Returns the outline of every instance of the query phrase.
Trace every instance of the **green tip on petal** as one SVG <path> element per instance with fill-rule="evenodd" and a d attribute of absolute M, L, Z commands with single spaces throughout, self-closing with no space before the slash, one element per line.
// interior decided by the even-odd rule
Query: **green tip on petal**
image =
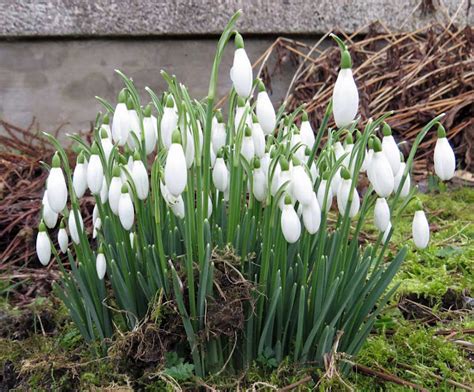
<path fill-rule="evenodd" d="M 302 117 L 302 121 L 308 121 L 308 113 L 305 111 L 303 111 Z"/>
<path fill-rule="evenodd" d="M 246 137 L 250 137 L 252 136 L 252 132 L 250 127 L 247 125 L 245 129 L 245 135 Z"/>
<path fill-rule="evenodd" d="M 218 123 L 223 123 L 224 121 L 223 116 L 221 110 L 217 110 L 215 114 L 215 116 L 217 120 Z"/>
<path fill-rule="evenodd" d="M 52 160 L 52 168 L 56 168 L 60 167 L 60 160 L 59 153 L 57 152 L 54 153 Z"/>
<path fill-rule="evenodd" d="M 40 232 L 46 232 L 46 227 L 43 220 L 42 219 L 39 225 L 38 230 Z"/>
<path fill-rule="evenodd" d="M 286 194 L 285 197 L 284 202 L 285 200 L 285 205 L 290 205 L 292 202 L 291 196 L 288 194 Z"/>
<path fill-rule="evenodd" d="M 101 139 L 103 139 L 108 138 L 108 134 L 106 130 L 102 128 L 101 127 L 100 135 Z"/>
<path fill-rule="evenodd" d="M 174 102 L 173 98 L 171 94 L 170 93 L 167 97 L 166 102 L 166 107 L 171 108 L 175 107 L 174 106 Z"/>
<path fill-rule="evenodd" d="M 112 176 L 115 177 L 119 177 L 121 176 L 121 172 L 119 167 L 118 166 L 114 166 L 112 173 Z"/>
<path fill-rule="evenodd" d="M 252 113 L 252 122 L 254 123 L 258 123 L 258 119 L 255 113 Z"/>
<path fill-rule="evenodd" d="M 76 162 L 78 164 L 84 164 L 85 160 L 83 151 L 81 151 L 78 156 Z"/>
<path fill-rule="evenodd" d="M 437 134 L 438 138 L 445 138 L 446 136 L 446 132 L 444 127 L 440 122 L 438 125 Z"/>
<path fill-rule="evenodd" d="M 280 161 L 280 166 L 282 171 L 288 171 L 289 169 L 289 164 L 288 160 L 284 157 L 282 157 Z"/>
<path fill-rule="evenodd" d="M 65 218 L 62 218 L 60 224 L 60 229 L 65 229 L 66 227 L 66 223 Z"/>
<path fill-rule="evenodd" d="M 143 113 L 144 115 L 144 117 L 151 117 L 152 112 L 152 108 L 151 104 L 148 104 L 145 108 Z"/>
<path fill-rule="evenodd" d="M 265 86 L 262 80 L 260 79 L 259 78 L 257 84 L 259 92 L 264 92 L 265 90 Z"/>
<path fill-rule="evenodd" d="M 172 143 L 176 144 L 180 144 L 182 143 L 181 134 L 177 128 L 173 133 L 172 136 Z"/>
<path fill-rule="evenodd" d="M 121 188 L 121 193 L 128 193 L 128 188 L 127 184 L 123 184 Z"/>
<path fill-rule="evenodd" d="M 378 137 L 374 137 L 373 142 L 373 146 L 374 152 L 380 152 L 382 151 L 382 147 L 380 139 Z"/>
<path fill-rule="evenodd" d="M 258 158 L 254 158 L 253 165 L 253 166 L 255 169 L 259 169 L 261 166 L 260 159 Z"/>
<path fill-rule="evenodd" d="M 237 100 L 237 106 L 240 107 L 244 107 L 245 105 L 245 100 L 244 98 L 239 96 Z"/>
<path fill-rule="evenodd" d="M 392 134 L 391 127 L 387 124 L 389 123 L 384 122 L 382 128 L 383 137 L 384 136 L 391 136 Z"/>
<path fill-rule="evenodd" d="M 104 125 L 109 125 L 110 123 L 110 117 L 108 112 L 104 115 L 103 120 L 104 121 L 102 121 Z"/>
<path fill-rule="evenodd" d="M 98 146 L 96 142 L 94 142 L 91 148 L 91 155 L 97 155 L 99 154 L 99 150 Z"/>
<path fill-rule="evenodd" d="M 121 103 L 126 103 L 127 99 L 127 91 L 124 87 L 120 92 L 118 96 L 118 102 Z"/>
<path fill-rule="evenodd" d="M 348 180 L 351 178 L 350 173 L 347 168 L 343 167 L 341 170 L 340 174 L 343 179 Z"/>
<path fill-rule="evenodd" d="M 244 44 L 243 37 L 237 32 L 236 31 L 234 41 L 236 50 L 237 49 L 244 48 Z"/>

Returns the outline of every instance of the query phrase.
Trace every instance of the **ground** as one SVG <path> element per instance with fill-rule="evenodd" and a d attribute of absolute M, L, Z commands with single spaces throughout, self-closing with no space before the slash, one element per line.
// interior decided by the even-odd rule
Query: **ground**
<path fill-rule="evenodd" d="M 393 284 L 400 284 L 395 296 L 378 321 L 375 328 L 357 358 L 346 358 L 336 354 L 336 361 L 351 360 L 359 370 L 346 376 L 338 375 L 333 368 L 327 373 L 308 368 L 298 368 L 287 363 L 277 365 L 270 359 L 264 358 L 239 379 L 223 375 L 207 380 L 196 380 L 192 373 L 192 366 L 182 362 L 176 355 L 167 355 L 167 366 L 159 368 L 141 367 L 127 360 L 122 353 L 112 350 L 105 354 L 101 347 L 86 345 L 69 319 L 59 300 L 54 297 L 38 298 L 25 309 L 13 308 L 9 302 L 9 287 L 0 288 L 0 391 L 16 390 L 131 390 L 162 391 L 183 388 L 195 389 L 199 386 L 212 386 L 220 390 L 227 389 L 271 390 L 290 386 L 295 390 L 312 390 L 318 380 L 320 389 L 370 391 L 406 391 L 415 388 L 421 390 L 469 390 L 474 384 L 474 327 L 472 291 L 474 287 L 474 188 L 461 188 L 441 192 L 435 191 L 421 196 L 432 229 L 430 245 L 426 250 L 414 250 L 411 238 L 411 222 L 413 211 L 408 209 L 402 217 L 400 227 L 392 239 L 391 246 L 393 250 L 406 243 L 411 249 Z M 374 233 L 369 230 L 366 234 L 370 237 Z"/>

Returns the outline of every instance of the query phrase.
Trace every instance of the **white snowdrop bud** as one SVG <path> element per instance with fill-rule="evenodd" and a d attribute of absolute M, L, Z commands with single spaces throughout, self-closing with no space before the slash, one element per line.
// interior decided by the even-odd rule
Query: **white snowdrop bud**
<path fill-rule="evenodd" d="M 332 99 L 333 103 L 333 114 L 336 125 L 340 128 L 348 126 L 355 118 L 358 112 L 359 96 L 352 72 L 352 63 L 349 52 L 340 39 L 332 35 L 333 38 L 337 40 L 341 50 L 341 67 L 334 87 Z"/>
<path fill-rule="evenodd" d="M 225 146 L 226 140 L 227 135 L 226 134 L 225 123 L 224 125 L 222 115 L 219 110 L 213 119 L 212 124 L 211 135 L 212 141 L 212 145 L 214 153 L 217 154 L 220 149 Z"/>
<path fill-rule="evenodd" d="M 59 214 L 53 211 L 49 205 L 47 193 L 49 192 L 46 189 L 42 200 L 42 217 L 44 222 L 47 227 L 51 229 L 55 227 L 56 226 L 59 215 Z"/>
<path fill-rule="evenodd" d="M 52 190 L 47 193 L 47 197 L 49 206 L 54 213 L 59 213 L 65 208 L 67 200 L 67 188 L 64 175 L 60 166 L 60 159 L 58 153 L 56 152 L 53 157 L 52 162 L 52 166 L 48 178 L 46 182 L 46 189 Z"/>
<path fill-rule="evenodd" d="M 393 191 L 395 182 L 391 167 L 385 155 L 382 151 L 380 141 L 376 138 L 374 141 L 374 153 L 369 167 L 367 173 L 369 179 L 375 191 L 379 197 L 387 198 Z"/>
<path fill-rule="evenodd" d="M 93 230 L 93 239 L 95 239 L 97 237 L 98 233 L 102 226 L 102 222 L 100 217 L 99 217 L 94 221 Z"/>
<path fill-rule="evenodd" d="M 276 125 L 276 115 L 275 110 L 272 104 L 267 92 L 265 91 L 265 87 L 262 81 L 258 80 L 258 86 L 259 92 L 257 96 L 256 113 L 258 120 L 265 135 L 269 135 L 273 133 Z"/>
<path fill-rule="evenodd" d="M 118 103 L 115 109 L 113 117 L 112 126 L 112 133 L 113 141 L 120 146 L 124 146 L 127 141 L 131 126 L 129 112 L 126 105 L 127 98 L 125 88 L 120 93 L 118 97 Z"/>
<path fill-rule="evenodd" d="M 308 205 L 302 205 L 302 211 L 303 223 L 305 227 L 309 234 L 315 234 L 319 229 L 321 221 L 321 210 L 316 195 L 313 191 L 311 201 Z"/>
<path fill-rule="evenodd" d="M 172 95 L 168 95 L 165 108 L 164 108 L 160 126 L 161 139 L 163 146 L 167 149 L 171 148 L 172 140 L 172 135 L 177 126 L 178 120 L 178 116 L 175 109 L 174 105 L 174 101 Z"/>
<path fill-rule="evenodd" d="M 183 219 L 185 216 L 185 208 L 184 201 L 181 195 L 179 195 L 174 202 L 170 205 L 171 209 L 175 216 L 179 218 L 179 219 Z"/>
<path fill-rule="evenodd" d="M 101 129 L 100 134 L 100 138 L 101 146 L 103 150 L 104 154 L 105 162 L 108 162 L 110 156 L 113 149 L 113 145 L 111 140 L 109 138 L 106 131 L 103 129 Z"/>
<path fill-rule="evenodd" d="M 263 132 L 262 128 L 258 122 L 257 121 L 256 123 L 257 119 L 255 116 L 252 126 L 252 135 L 255 153 L 255 157 L 262 158 L 265 152 L 265 136 Z"/>
<path fill-rule="evenodd" d="M 303 112 L 302 119 L 302 121 L 300 129 L 301 140 L 305 145 L 311 149 L 313 148 L 315 141 L 315 135 L 308 118 L 308 114 L 305 112 Z"/>
<path fill-rule="evenodd" d="M 445 128 L 439 123 L 438 130 L 438 138 L 435 146 L 434 155 L 434 166 L 436 175 L 443 181 L 447 181 L 451 179 L 454 175 L 456 165 L 455 156 L 454 152 L 446 136 Z"/>
<path fill-rule="evenodd" d="M 96 269 L 99 280 L 101 280 L 104 278 L 106 271 L 106 260 L 102 250 L 102 248 L 99 248 L 96 259 Z"/>
<path fill-rule="evenodd" d="M 60 250 L 63 254 L 67 253 L 69 240 L 68 237 L 64 220 L 62 220 L 60 224 L 60 228 L 58 232 L 58 242 Z"/>
<path fill-rule="evenodd" d="M 320 183 L 317 192 L 317 198 L 320 206 L 322 209 L 325 205 L 326 213 L 330 210 L 334 193 L 332 186 L 332 185 L 328 180 L 328 173 L 324 173 L 323 178 Z M 327 194 L 327 199 L 326 196 L 326 192 Z"/>
<path fill-rule="evenodd" d="M 108 199 L 109 205 L 112 211 L 116 215 L 118 215 L 118 206 L 120 198 L 122 185 L 123 184 L 120 173 L 120 167 L 114 167 L 113 172 L 113 176 L 110 185 L 108 195 Z"/>
<path fill-rule="evenodd" d="M 42 221 L 39 226 L 39 229 L 36 241 L 36 250 L 38 258 L 42 265 L 47 266 L 51 258 L 51 244 L 50 240 L 46 231 L 46 227 Z"/>
<path fill-rule="evenodd" d="M 181 145 L 181 136 L 178 130 L 173 133 L 173 142 L 168 152 L 164 171 L 164 175 L 166 186 L 170 193 L 176 197 L 180 195 L 185 189 L 187 181 L 187 171 L 186 160 L 183 149 Z"/>
<path fill-rule="evenodd" d="M 80 240 L 79 229 L 82 233 L 84 225 L 82 217 L 80 213 L 80 211 L 77 211 L 79 219 L 79 221 L 77 225 L 76 222 L 74 210 L 70 210 L 72 211 L 69 211 L 68 224 L 69 231 L 72 239 L 75 244 L 80 244 Z"/>
<path fill-rule="evenodd" d="M 412 234 L 415 245 L 417 248 L 422 249 L 426 248 L 429 242 L 430 234 L 429 224 L 427 220 L 426 216 L 422 208 L 421 203 L 418 203 L 417 207 L 412 224 Z"/>
<path fill-rule="evenodd" d="M 300 237 L 301 233 L 301 223 L 295 210 L 291 202 L 291 197 L 287 194 L 284 201 L 285 203 L 282 211 L 281 220 L 281 227 L 283 235 L 286 241 L 291 244 L 297 242 Z"/>
<path fill-rule="evenodd" d="M 100 192 L 100 199 L 102 204 L 104 204 L 107 202 L 108 198 L 108 188 L 105 176 L 103 178 L 102 186 Z"/>
<path fill-rule="evenodd" d="M 148 174 L 143 162 L 140 158 L 138 153 L 136 153 L 133 168 L 131 174 L 136 190 L 138 198 L 141 200 L 145 200 L 147 198 L 149 191 L 149 183 Z"/>
<path fill-rule="evenodd" d="M 126 184 L 122 185 L 121 193 L 119 201 L 118 209 L 119 217 L 121 223 L 124 229 L 128 231 L 132 228 L 134 220 L 134 207 Z"/>
<path fill-rule="evenodd" d="M 279 174 L 278 183 L 278 189 L 282 188 L 286 185 L 286 191 L 294 204 L 294 198 L 292 192 L 292 184 L 291 179 L 290 164 L 283 156 L 280 160 L 280 166 L 281 170 Z M 283 208 L 285 203 L 285 199 L 281 197 L 280 202 L 280 208 Z"/>
<path fill-rule="evenodd" d="M 309 205 L 312 201 L 313 193 L 313 189 L 312 182 L 309 176 L 302 165 L 297 165 L 292 168 L 291 175 L 291 188 L 293 196 L 303 205 Z"/>
<path fill-rule="evenodd" d="M 233 65 L 230 71 L 230 77 L 233 83 L 234 88 L 237 93 L 240 97 L 247 98 L 250 94 L 252 86 L 253 80 L 252 70 L 252 66 L 246 53 L 242 37 L 240 34 L 236 33 L 235 38 L 235 45 L 236 49 L 234 55 Z"/>
<path fill-rule="evenodd" d="M 368 171 L 374 152 L 373 147 L 373 139 L 370 138 L 368 142 L 368 150 L 366 150 L 361 168 L 361 172 L 365 172 Z"/>
<path fill-rule="evenodd" d="M 248 161 L 246 162 L 251 162 L 255 155 L 255 149 L 252 134 L 251 128 L 247 126 L 245 130 L 245 134 L 242 141 L 241 151 L 241 155 Z"/>
<path fill-rule="evenodd" d="M 154 151 L 156 145 L 157 133 L 157 119 L 151 113 L 152 109 L 150 104 L 145 107 L 144 112 L 143 127 L 144 131 L 145 147 L 146 154 L 148 155 Z"/>
<path fill-rule="evenodd" d="M 397 175 L 400 165 L 400 151 L 396 142 L 392 134 L 390 126 L 384 122 L 383 129 L 382 150 L 387 158 L 391 167 L 393 175 Z"/>
<path fill-rule="evenodd" d="M 212 176 L 213 182 L 217 190 L 221 192 L 225 192 L 228 184 L 228 177 L 229 175 L 228 170 L 223 158 L 221 156 L 217 158 L 212 172 Z"/>
<path fill-rule="evenodd" d="M 377 198 L 374 210 L 374 221 L 375 225 L 380 232 L 385 232 L 385 231 L 390 223 L 390 210 L 387 202 L 385 198 Z"/>
<path fill-rule="evenodd" d="M 267 191 L 267 178 L 266 174 L 262 168 L 260 160 L 256 159 L 254 162 L 253 181 L 252 187 L 253 189 L 253 194 L 256 200 L 262 202 L 266 199 Z"/>
<path fill-rule="evenodd" d="M 77 197 L 80 198 L 82 197 L 87 189 L 87 171 L 84 156 L 81 151 L 78 156 L 75 168 L 73 174 L 73 188 Z"/>
<path fill-rule="evenodd" d="M 400 186 L 402 178 L 406 168 L 406 163 L 401 161 L 399 169 L 394 179 L 394 192 L 398 192 L 397 191 Z M 407 176 L 403 184 L 403 186 L 400 192 L 400 197 L 405 198 L 408 196 L 410 189 L 411 184 L 410 173 L 407 173 Z"/>
<path fill-rule="evenodd" d="M 99 194 L 102 187 L 104 174 L 102 163 L 100 158 L 98 154 L 98 147 L 94 144 L 91 150 L 91 154 L 87 170 L 87 180 L 88 186 L 92 194 L 97 195 Z"/>
<path fill-rule="evenodd" d="M 129 96 L 127 103 L 127 107 L 129 112 L 130 124 L 130 130 L 127 141 L 129 146 L 133 149 L 137 148 L 135 140 L 141 141 L 141 133 L 140 120 L 137 111 L 134 109 L 132 100 Z"/>
<path fill-rule="evenodd" d="M 345 214 L 346 207 L 349 201 L 351 189 L 351 180 L 349 171 L 345 167 L 341 171 L 341 180 L 337 194 L 337 201 L 338 207 L 340 214 Z M 360 202 L 359 195 L 356 188 L 354 188 L 352 196 L 352 201 L 349 210 L 349 217 L 352 218 L 356 216 L 359 210 L 360 206 Z"/>

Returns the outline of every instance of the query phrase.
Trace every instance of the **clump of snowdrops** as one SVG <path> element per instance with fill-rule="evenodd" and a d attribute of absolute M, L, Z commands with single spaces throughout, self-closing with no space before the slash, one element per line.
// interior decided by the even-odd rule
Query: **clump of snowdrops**
<path fill-rule="evenodd" d="M 147 87 L 150 103 L 143 103 L 131 79 L 118 72 L 125 84 L 114 107 L 101 99 L 107 114 L 98 114 L 92 145 L 72 135 L 80 149 L 74 169 L 69 166 L 65 152 L 52 136 L 46 135 L 56 148 L 46 186 L 37 243 L 38 259 L 47 266 L 53 253 L 63 272 L 57 290 L 86 341 L 110 339 L 116 330 L 134 330 L 159 296 L 176 304 L 187 338 L 175 348 L 193 362 L 196 374 L 201 376 L 224 368 L 241 370 L 260 357 L 274 357 L 278 362 L 286 357 L 303 362 L 322 362 L 337 340 L 337 350 L 352 355 L 357 353 L 396 287 L 386 290 L 406 255 L 405 247 L 392 257 L 386 257 L 387 247 L 401 211 L 415 198 L 418 207 L 413 220 L 413 242 L 418 249 L 429 245 L 429 225 L 409 178 L 416 149 L 429 130 L 437 127 L 438 137 L 434 158 L 436 172 L 443 181 L 452 178 L 456 163 L 439 115 L 421 130 L 407 158 L 402 155 L 390 129 L 390 114 L 361 123 L 358 114 L 358 92 L 352 75 L 350 54 L 342 41 L 333 35 L 341 49 L 341 65 L 331 104 L 318 128 L 314 131 L 303 108 L 285 114 L 284 106 L 276 112 L 261 80 L 255 80 L 242 37 L 233 29 L 238 13 L 230 21 L 219 40 L 207 97 L 200 101 L 191 99 L 185 86 L 162 70 L 169 90 L 158 95 Z M 200 337 L 205 326 L 208 299 L 219 299 L 219 288 L 214 280 L 215 265 L 211 256 L 214 248 L 229 249 L 240 258 L 239 273 L 254 286 L 253 297 L 247 304 L 244 327 L 229 336 Z M 214 106 L 218 69 L 226 44 L 233 39 L 235 46 L 227 120 Z M 78 201 L 89 191 L 95 198 L 92 237 L 85 232 Z M 373 244 L 360 244 L 359 235 L 366 222 L 373 222 L 380 233 Z M 59 218 L 58 251 L 67 254 L 70 269 L 65 269 L 46 231 L 57 226 Z M 367 175 L 370 184 L 362 196 L 358 191 L 358 180 Z M 327 127 L 332 115 L 337 127 Z"/>

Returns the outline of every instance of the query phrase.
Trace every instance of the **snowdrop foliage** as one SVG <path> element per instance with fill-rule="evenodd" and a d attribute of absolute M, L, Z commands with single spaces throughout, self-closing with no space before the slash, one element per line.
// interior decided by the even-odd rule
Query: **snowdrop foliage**
<path fill-rule="evenodd" d="M 59 264 L 67 262 L 57 289 L 86 341 L 103 340 L 105 345 L 120 330 L 137 328 L 160 297 L 178 311 L 186 337 L 172 347 L 192 358 L 196 375 L 202 376 L 231 364 L 233 369 L 244 369 L 268 351 L 279 361 L 286 357 L 303 362 L 324 362 L 324 355 L 332 349 L 338 330 L 343 330 L 337 349 L 350 355 L 356 354 L 391 293 L 383 294 L 404 258 L 405 247 L 395 256 L 385 254 L 390 233 L 397 230 L 398 217 L 417 191 L 410 183 L 410 173 L 418 145 L 443 116 L 436 117 L 420 131 L 405 162 L 389 129 L 390 114 L 375 119 L 358 119 L 358 92 L 352 75 L 349 49 L 336 36 L 342 59 L 332 101 L 322 119 L 315 124 L 301 107 L 289 112 L 274 109 L 262 80 L 255 80 L 242 38 L 234 29 L 239 13 L 233 16 L 218 43 L 206 99 L 191 98 L 186 87 L 164 71 L 160 72 L 168 91 L 155 92 L 148 88 L 141 95 L 130 78 L 117 70 L 125 85 L 115 104 L 99 99 L 107 113 L 98 115 L 90 145 L 76 135 L 72 137 L 79 152 L 74 169 L 69 165 L 68 155 L 53 136 L 45 135 L 58 151 L 53 155 L 41 213 L 44 220 L 40 225 L 36 244 L 39 261 L 47 265 L 52 255 Z M 208 333 L 208 305 L 224 301 L 216 281 L 216 271 L 233 270 L 255 290 L 234 311 L 243 313 L 242 322 L 231 335 Z M 233 40 L 236 45 L 231 73 L 232 86 L 224 116 L 216 106 L 217 74 L 226 45 Z M 435 170 L 442 180 L 451 178 L 454 166 L 452 153 L 445 135 L 440 131 L 435 158 Z M 413 223 L 413 237 L 416 247 L 425 248 L 429 240 L 429 227 L 422 209 L 417 209 Z M 380 236 L 369 249 L 359 243 L 359 235 L 366 223 L 374 221 Z M 63 256 L 52 245 L 45 227 L 53 229 L 61 218 L 60 230 L 53 235 Z M 81 216 L 90 217 L 81 199 L 94 200 L 92 224 Z"/>

